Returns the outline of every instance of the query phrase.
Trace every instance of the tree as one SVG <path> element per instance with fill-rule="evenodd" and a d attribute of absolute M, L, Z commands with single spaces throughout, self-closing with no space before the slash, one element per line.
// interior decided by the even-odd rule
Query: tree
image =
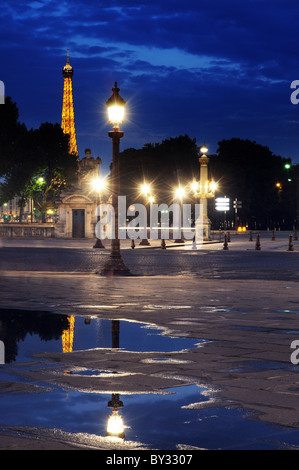
<path fill-rule="evenodd" d="M 120 157 L 121 194 L 126 194 L 130 201 L 134 202 L 139 193 L 139 185 L 146 181 L 152 184 L 156 198 L 162 202 L 170 203 L 172 199 L 172 195 L 173 187 L 179 184 L 186 184 L 190 182 L 193 174 L 199 175 L 198 152 L 195 138 L 191 139 L 188 135 L 182 136 L 166 139 L 160 143 L 152 144 L 148 143 L 144 145 L 142 149 L 138 149 L 130 148 L 121 152 Z"/>
<path fill-rule="evenodd" d="M 47 209 L 56 207 L 56 200 L 59 195 L 64 189 L 75 181 L 78 168 L 76 154 L 69 154 L 69 137 L 64 134 L 59 124 L 44 123 L 34 133 L 35 164 L 35 168 L 30 183 L 30 187 L 26 189 L 28 194 L 35 202 L 42 215 L 42 219 L 44 222 Z"/>
<path fill-rule="evenodd" d="M 263 229 L 270 228 L 277 225 L 281 226 L 285 209 L 282 194 L 276 184 L 285 179 L 284 164 L 289 160 L 273 154 L 268 147 L 263 146 L 253 141 L 235 138 L 228 140 L 222 140 L 218 145 L 217 156 L 210 160 L 210 167 L 215 179 L 219 180 L 220 191 L 225 195 L 232 199 L 237 198 L 242 201 L 242 218 L 249 224 L 250 228 Z"/>
<path fill-rule="evenodd" d="M 59 194 L 66 186 L 73 183 L 76 177 L 78 167 L 76 155 L 69 155 L 69 136 L 64 134 L 59 124 L 44 123 L 36 130 L 27 130 L 26 126 L 18 122 L 18 110 L 16 104 L 11 99 L 7 97 L 5 105 L 0 107 L 0 122 L 3 126 L 0 133 L 0 175 L 3 179 L 0 188 L 0 205 L 16 196 L 19 196 L 20 212 L 20 221 L 22 217 L 22 209 L 29 198 L 34 200 L 44 220 L 48 208 L 54 208 Z"/>

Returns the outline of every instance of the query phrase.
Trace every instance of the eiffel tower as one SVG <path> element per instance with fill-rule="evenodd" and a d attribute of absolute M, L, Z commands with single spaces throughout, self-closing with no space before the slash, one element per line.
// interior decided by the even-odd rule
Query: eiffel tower
<path fill-rule="evenodd" d="M 62 114 L 61 128 L 65 134 L 69 134 L 70 138 L 70 153 L 75 153 L 73 154 L 78 155 L 78 151 L 76 137 L 75 124 L 74 115 L 73 92 L 72 85 L 73 69 L 69 62 L 69 50 L 67 50 L 67 63 L 63 68 L 62 72 L 64 79 L 63 99 Z"/>

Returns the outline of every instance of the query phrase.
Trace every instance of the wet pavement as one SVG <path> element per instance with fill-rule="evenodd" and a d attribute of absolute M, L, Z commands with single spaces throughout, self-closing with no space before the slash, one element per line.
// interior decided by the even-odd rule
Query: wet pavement
<path fill-rule="evenodd" d="M 294 241 L 295 252 L 288 252 L 288 234 L 280 233 L 273 242 L 268 232 L 261 236 L 261 251 L 256 251 L 246 235 L 232 238 L 227 251 L 216 241 L 196 250 L 170 244 L 167 250 L 161 250 L 157 242 L 150 247 L 131 250 L 128 243 L 123 248 L 123 258 L 133 273 L 133 277 L 109 279 L 95 274 L 110 252 L 91 249 L 92 241 L 67 241 L 49 240 L 46 248 L 44 241 L 3 240 L 0 252 L 1 294 L 0 305 L 0 337 L 6 344 L 7 361 L 0 369 L 1 421 L 0 448 L 13 448 L 182 449 L 298 449 L 299 441 L 298 397 L 299 392 L 298 365 L 291 363 L 291 341 L 299 339 L 298 315 L 299 311 L 298 279 L 299 243 Z M 112 410 L 107 404 L 117 395 L 123 405 L 120 410 L 125 422 L 125 438 L 116 440 L 105 436 L 107 419 Z"/>

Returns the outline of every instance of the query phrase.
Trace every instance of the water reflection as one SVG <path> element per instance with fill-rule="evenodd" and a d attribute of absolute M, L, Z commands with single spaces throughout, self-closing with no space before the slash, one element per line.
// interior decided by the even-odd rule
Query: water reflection
<path fill-rule="evenodd" d="M 46 352 L 62 352 L 66 354 L 80 350 L 98 348 L 124 349 L 132 351 L 151 351 L 168 352 L 196 347 L 198 340 L 183 338 L 175 338 L 161 335 L 162 330 L 149 325 L 121 320 L 104 320 L 95 316 L 71 315 L 56 314 L 49 312 L 0 309 L 0 338 L 5 344 L 6 364 L 16 362 L 23 363 L 33 359 L 35 353 Z M 74 428 L 79 430 L 83 423 L 81 413 L 85 408 L 87 395 L 79 391 L 80 401 L 74 409 L 69 398 L 77 392 L 67 392 L 68 401 L 62 400 L 60 392 L 53 390 L 51 394 L 52 400 L 56 395 L 56 401 L 51 408 L 51 416 L 47 414 L 44 404 L 50 400 L 44 394 L 40 394 L 38 400 L 34 396 L 35 410 L 29 418 L 26 411 L 28 402 L 32 403 L 32 395 L 17 396 L 21 407 L 16 415 L 4 407 L 1 413 L 4 423 L 16 425 L 21 425 L 22 421 L 43 421 L 45 426 L 57 426 L 63 428 L 66 424 L 61 414 L 61 409 L 67 408 L 71 413 L 70 420 L 72 424 L 70 431 Z M 96 434 L 107 438 L 116 437 L 122 440 L 126 439 L 125 428 L 131 437 L 135 433 L 132 418 L 132 411 L 127 409 L 123 417 L 120 411 L 124 408 L 124 402 L 119 393 L 113 392 L 104 401 L 100 400 L 100 410 L 98 401 L 90 414 L 93 426 L 101 421 L 100 429 Z M 65 370 L 64 374 L 72 374 L 72 370 Z M 112 376 L 118 375 L 116 371 L 110 371 Z M 127 396 L 126 401 L 131 399 Z M 130 423 L 129 427 L 126 422 Z"/>
<path fill-rule="evenodd" d="M 52 342 L 59 341 L 64 331 L 69 330 L 69 323 L 67 315 L 54 315 L 48 312 L 2 309 L 0 311 L 0 339 L 5 343 L 5 363 L 7 364 L 16 361 L 18 357 L 20 344 L 25 341 L 26 336 L 38 335 L 43 342 Z"/>
<path fill-rule="evenodd" d="M 119 408 L 124 406 L 122 401 L 121 401 L 118 393 L 112 393 L 112 399 L 108 403 L 108 407 L 111 407 L 113 410 L 111 414 L 108 419 L 106 436 L 111 437 L 116 437 L 124 439 L 125 435 L 124 430 L 124 422 L 122 417 L 119 412 Z M 112 348 L 119 348 L 120 342 L 120 324 L 119 320 L 112 320 L 111 323 Z"/>
<path fill-rule="evenodd" d="M 145 324 L 121 320 L 107 320 L 92 316 L 55 314 L 50 312 L 0 309 L 0 339 L 5 343 L 5 363 L 31 361 L 35 353 L 69 352 L 97 348 L 119 348 L 119 329 L 121 324 L 121 349 L 132 351 L 145 352 L 151 351 L 168 352 L 194 348 L 202 341 L 189 338 L 178 337 L 176 338 L 162 335 L 162 330 Z"/>
<path fill-rule="evenodd" d="M 62 349 L 64 353 L 72 352 L 73 350 L 74 333 L 75 323 L 75 316 L 73 315 L 67 317 L 68 324 L 68 328 L 63 331 L 62 336 Z"/>

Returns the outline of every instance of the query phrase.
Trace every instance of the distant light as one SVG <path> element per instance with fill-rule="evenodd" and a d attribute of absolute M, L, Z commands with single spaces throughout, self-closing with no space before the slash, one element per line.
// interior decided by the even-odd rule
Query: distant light
<path fill-rule="evenodd" d="M 143 183 L 141 186 L 141 193 L 145 195 L 149 194 L 150 190 L 151 189 L 149 184 L 147 183 Z"/>
<path fill-rule="evenodd" d="M 96 191 L 99 193 L 103 192 L 106 188 L 107 186 L 107 182 L 105 178 L 102 178 L 98 176 L 94 178 L 93 178 L 91 182 L 91 185 L 94 191 Z"/>
<path fill-rule="evenodd" d="M 288 163 L 287 164 L 286 163 L 284 167 L 286 168 L 284 169 L 290 169 L 291 167 L 292 166 Z"/>
<path fill-rule="evenodd" d="M 217 182 L 211 181 L 210 186 L 210 190 L 214 192 L 214 190 L 215 192 L 218 186 Z"/>
<path fill-rule="evenodd" d="M 177 198 L 181 198 L 184 197 L 185 193 L 185 189 L 182 187 L 178 187 L 177 189 L 176 187 L 175 194 Z"/>
<path fill-rule="evenodd" d="M 198 182 L 194 180 L 191 184 L 191 187 L 192 191 L 197 192 L 199 188 L 199 184 Z"/>
<path fill-rule="evenodd" d="M 206 153 L 208 152 L 208 148 L 204 145 L 200 148 L 201 153 L 205 154 Z"/>

